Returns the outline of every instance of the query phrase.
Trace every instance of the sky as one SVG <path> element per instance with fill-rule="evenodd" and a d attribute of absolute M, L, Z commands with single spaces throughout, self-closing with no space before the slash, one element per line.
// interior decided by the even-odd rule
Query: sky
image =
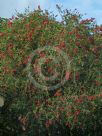
<path fill-rule="evenodd" d="M 9 18 L 10 18 L 14 15 L 16 15 L 16 9 L 19 13 L 23 13 L 28 6 L 29 6 L 29 10 L 32 11 L 37 8 L 39 4 L 42 10 L 47 9 L 45 10 L 52 11 L 56 16 L 58 13 L 58 12 L 56 8 L 56 4 L 61 5 L 59 6 L 63 6 L 63 10 L 64 9 L 72 10 L 77 9 L 82 15 L 83 13 L 84 17 L 85 18 L 96 18 L 96 21 L 98 25 L 102 24 L 102 0 L 0 0 L 0 17 Z M 84 14 L 86 14 L 85 16 Z"/>

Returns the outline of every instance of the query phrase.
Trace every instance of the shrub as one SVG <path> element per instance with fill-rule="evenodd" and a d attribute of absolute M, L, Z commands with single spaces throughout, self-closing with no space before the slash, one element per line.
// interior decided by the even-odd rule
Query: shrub
<path fill-rule="evenodd" d="M 12 19 L 7 20 L 1 22 L 2 29 L 0 31 L 0 44 L 1 68 L 1 72 L 0 93 L 4 96 L 5 100 L 5 104 L 2 108 L 0 112 L 0 124 L 2 127 L 0 130 L 1 135 L 19 135 L 42 135 L 40 136 L 47 135 L 75 135 L 75 131 L 77 135 L 91 135 L 95 134 L 97 136 L 101 135 L 101 129 L 102 123 L 101 114 L 102 110 L 101 107 L 102 99 L 101 101 L 102 79 L 102 56 L 101 33 L 102 31 L 101 26 L 97 26 L 93 18 L 84 20 L 82 19 L 82 15 L 77 12 L 76 10 L 73 12 L 66 10 L 61 10 L 57 4 L 57 7 L 62 17 L 62 21 L 60 22 L 56 21 L 55 15 L 50 15 L 47 10 L 44 12 L 40 9 L 36 10 L 33 12 L 22 14 L 18 14 L 18 16 Z M 50 77 L 54 74 L 58 73 L 58 77 L 55 76 L 50 79 L 57 78 L 53 81 L 54 80 L 49 81 Z M 34 78 L 39 84 L 32 85 L 32 76 L 35 84 Z M 27 75 L 31 74 L 29 79 Z M 65 80 L 65 84 L 63 85 L 64 82 L 63 77 Z M 34 56 L 32 57 L 32 51 Z"/>

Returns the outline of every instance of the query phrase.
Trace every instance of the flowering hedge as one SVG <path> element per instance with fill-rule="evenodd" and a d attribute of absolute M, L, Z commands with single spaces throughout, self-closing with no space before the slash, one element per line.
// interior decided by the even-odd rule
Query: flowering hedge
<path fill-rule="evenodd" d="M 101 106 L 102 100 L 102 93 L 101 95 L 102 87 L 102 47 L 101 43 L 102 39 L 102 27 L 95 24 L 94 18 L 83 20 L 81 15 L 76 10 L 73 12 L 66 10 L 62 11 L 58 5 L 57 7 L 62 17 L 62 22 L 57 22 L 55 16 L 48 13 L 48 11 L 43 12 L 40 8 L 32 12 L 23 14 L 18 14 L 17 17 L 1 22 L 2 29 L 0 29 L 0 46 L 1 68 L 0 95 L 5 96 L 5 104 L 1 113 L 1 124 L 3 129 L 0 130 L 3 136 L 8 132 L 12 135 L 16 133 L 16 135 L 45 135 L 45 133 L 53 135 L 61 135 L 60 126 L 64 133 L 69 133 L 75 135 L 74 132 L 80 130 L 81 135 L 91 135 L 94 133 L 99 136 L 102 127 L 102 119 L 101 114 L 102 110 Z M 65 77 L 66 83 L 62 86 L 60 86 L 56 89 L 50 90 L 50 88 L 44 89 L 40 89 L 33 85 L 31 81 L 28 77 L 27 68 L 29 62 L 31 58 L 30 54 L 35 51 L 36 53 L 35 58 L 31 62 L 31 71 L 36 73 L 32 75 L 38 82 L 46 87 L 47 83 L 52 86 L 59 82 L 63 83 L 62 77 Z M 53 82 L 48 83 L 48 80 L 53 73 L 57 74 L 52 78 L 56 78 L 56 75 L 60 73 L 57 79 Z M 42 72 L 47 76 L 40 75 L 42 79 L 37 76 Z M 66 69 L 67 62 L 70 67 L 69 69 Z M 45 51 L 39 51 L 39 49 L 45 49 Z M 47 48 L 51 50 L 48 53 Z M 67 61 L 66 57 L 68 55 L 68 61 Z M 39 63 L 40 67 L 37 67 Z M 55 132 L 60 134 L 54 134 Z M 41 68 L 43 69 L 41 72 Z M 54 61 L 55 63 L 51 62 Z"/>

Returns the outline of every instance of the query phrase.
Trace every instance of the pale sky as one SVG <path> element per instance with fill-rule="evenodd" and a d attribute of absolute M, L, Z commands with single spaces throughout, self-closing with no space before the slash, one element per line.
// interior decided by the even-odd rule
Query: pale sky
<path fill-rule="evenodd" d="M 19 12 L 24 12 L 25 8 L 27 8 L 29 5 L 31 12 L 34 8 L 35 9 L 40 5 L 42 9 L 46 9 L 50 11 L 53 11 L 54 14 L 58 14 L 56 7 L 56 4 L 63 5 L 63 9 L 67 9 L 66 8 L 70 10 L 70 9 L 73 10 L 76 8 L 80 13 L 85 14 L 85 13 L 88 14 L 83 17 L 88 18 L 92 18 L 90 17 L 96 18 L 97 24 L 102 24 L 102 0 L 0 0 L 0 17 L 4 17 L 9 18 L 13 16 L 11 15 L 15 15 L 16 12 L 14 11 L 17 10 Z"/>

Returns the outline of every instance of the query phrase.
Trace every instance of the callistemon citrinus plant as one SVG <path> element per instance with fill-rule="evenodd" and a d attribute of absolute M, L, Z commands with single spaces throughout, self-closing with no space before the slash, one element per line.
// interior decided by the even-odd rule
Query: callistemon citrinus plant
<path fill-rule="evenodd" d="M 71 127 L 75 124 L 83 127 L 81 128 L 85 130 L 87 124 L 85 119 L 81 125 L 81 120 L 83 120 L 86 115 L 92 112 L 94 117 L 94 110 L 99 103 L 99 110 L 100 108 L 101 97 L 99 94 L 102 90 L 102 37 L 102 30 L 101 26 L 96 26 L 94 18 L 82 20 L 82 15 L 77 12 L 76 10 L 72 12 L 67 10 L 62 11 L 58 5 L 57 7 L 62 17 L 62 21 L 58 22 L 54 16 L 47 11 L 43 12 L 40 8 L 33 12 L 22 14 L 17 14 L 17 17 L 10 19 L 1 21 L 0 38 L 0 57 L 1 69 L 0 94 L 3 95 L 9 99 L 11 97 L 10 101 L 8 101 L 8 112 L 15 114 L 14 110 L 15 110 L 22 130 L 26 131 L 28 126 L 29 129 L 32 128 L 33 122 L 30 121 L 34 117 L 37 121 L 38 125 L 45 123 L 45 128 L 53 124 L 55 119 L 60 123 L 66 123 L 67 127 Z M 76 100 L 76 95 L 84 95 L 89 95 L 84 97 L 85 101 L 78 99 L 78 103 L 84 102 L 80 107 L 71 105 L 69 101 L 74 104 Z M 75 95 L 75 100 L 67 100 L 70 95 Z M 90 127 L 95 127 L 95 121 L 93 126 L 91 122 L 94 118 L 90 119 Z M 88 105 L 94 106 L 91 112 Z M 77 124 L 78 120 L 77 116 L 82 113 L 79 118 L 79 123 Z M 39 133 L 43 131 L 43 127 L 39 129 Z M 60 106 L 63 100 L 64 102 L 60 108 Z M 70 109 L 70 106 L 72 107 L 70 112 L 68 109 Z M 96 98 L 96 94 L 100 96 Z M 14 129 L 18 129 L 16 125 Z M 89 102 L 86 102 L 88 98 Z M 9 111 L 9 105 L 11 110 Z M 10 129 L 13 127 L 12 124 Z M 92 103 L 90 102 L 92 99 Z"/>

